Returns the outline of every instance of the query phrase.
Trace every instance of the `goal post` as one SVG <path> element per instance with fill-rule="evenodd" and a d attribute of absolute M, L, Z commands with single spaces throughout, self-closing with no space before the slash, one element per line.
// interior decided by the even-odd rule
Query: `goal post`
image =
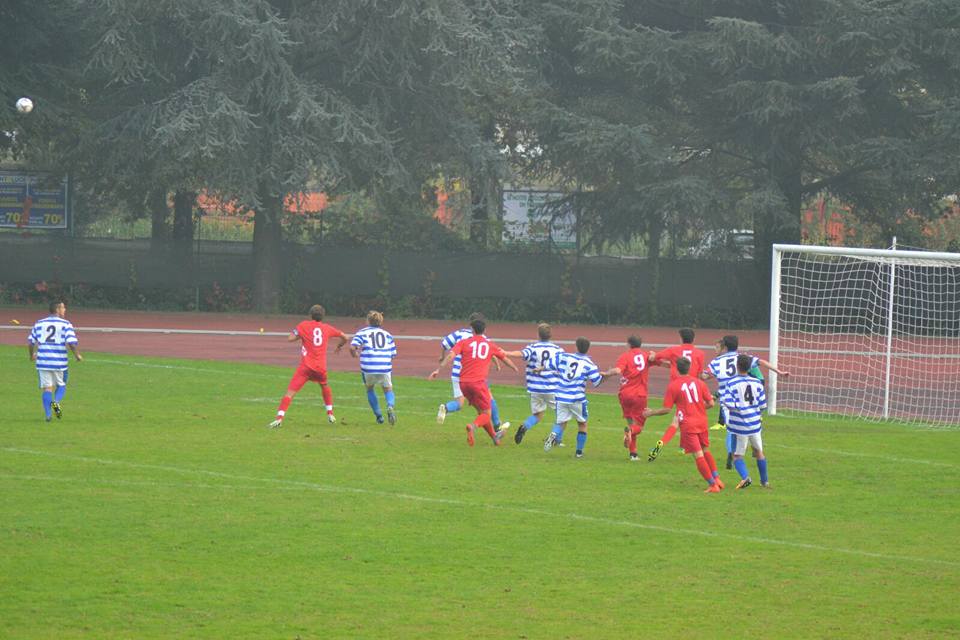
<path fill-rule="evenodd" d="M 801 412 L 834 414 L 865 419 L 960 426 L 960 254 L 952 253 L 773 244 L 770 311 L 770 363 L 792 374 L 786 381 L 771 373 L 768 388 L 768 413 Z"/>

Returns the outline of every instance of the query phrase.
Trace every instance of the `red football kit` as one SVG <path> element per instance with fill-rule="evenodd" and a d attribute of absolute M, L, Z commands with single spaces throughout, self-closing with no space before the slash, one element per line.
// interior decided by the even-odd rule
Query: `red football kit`
<path fill-rule="evenodd" d="M 333 338 L 339 337 L 344 335 L 341 331 L 330 325 L 315 320 L 306 320 L 297 325 L 294 333 L 301 338 L 301 361 L 288 387 L 289 390 L 299 391 L 307 381 L 313 381 L 323 385 L 327 385 L 326 361 L 328 341 Z M 328 399 L 326 404 L 331 404 Z"/>
<path fill-rule="evenodd" d="M 620 356 L 615 365 L 621 372 L 619 394 L 618 394 L 624 418 L 642 426 L 646 422 L 642 412 L 647 406 L 649 367 L 650 361 L 645 350 L 639 347 L 628 350 Z"/>
<path fill-rule="evenodd" d="M 663 406 L 669 408 L 676 406 L 676 411 L 681 434 L 681 446 L 687 453 L 693 453 L 709 446 L 708 435 L 708 423 L 706 409 L 706 401 L 710 396 L 710 390 L 702 380 L 687 375 L 677 377 L 668 384 L 665 394 Z"/>
<path fill-rule="evenodd" d="M 676 361 L 681 357 L 685 357 L 691 361 L 690 371 L 692 375 L 697 376 L 703 371 L 705 358 L 703 352 L 693 345 L 687 343 L 667 348 L 657 353 L 655 357 L 656 361 L 665 360 L 671 362 L 670 375 L 670 381 L 676 379 L 679 375 L 676 366 Z"/>
<path fill-rule="evenodd" d="M 458 342 L 451 350 L 452 354 L 461 356 L 460 388 L 464 396 L 471 405 L 479 411 L 489 410 L 491 406 L 491 396 L 486 382 L 492 357 L 505 358 L 504 350 L 481 335 L 475 335 L 471 338 Z"/>

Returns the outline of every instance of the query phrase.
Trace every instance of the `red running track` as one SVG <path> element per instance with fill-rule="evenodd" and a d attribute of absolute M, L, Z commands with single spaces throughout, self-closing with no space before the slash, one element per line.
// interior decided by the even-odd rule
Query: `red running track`
<path fill-rule="evenodd" d="M 299 361 L 299 347 L 286 341 L 286 336 L 305 316 L 211 313 L 187 313 L 74 310 L 68 307 L 67 317 L 77 329 L 81 350 L 119 354 L 246 362 L 295 367 Z M 674 328 L 553 324 L 553 339 L 572 351 L 572 341 L 582 335 L 594 342 L 589 354 L 602 370 L 611 366 L 626 347 L 626 337 L 635 333 L 654 351 L 680 342 Z M 389 320 L 384 325 L 397 339 L 399 353 L 394 366 L 395 374 L 426 377 L 435 367 L 440 354 L 439 338 L 466 323 L 432 320 Z M 45 309 L 36 307 L 0 307 L 0 344 L 25 345 L 28 331 L 35 321 L 47 315 Z M 769 342 L 768 331 L 740 331 L 725 329 L 698 329 L 696 343 L 704 350 L 708 360 L 712 357 L 712 343 L 726 333 L 737 333 L 744 351 L 765 355 Z M 487 335 L 507 350 L 517 350 L 537 339 L 535 323 L 492 323 L 488 327 Z M 358 371 L 358 363 L 345 350 L 338 355 L 330 353 L 327 364 L 332 371 Z M 330 317 L 328 322 L 348 334 L 366 325 L 363 318 Z M 667 368 L 651 372 L 651 395 L 662 394 L 667 380 Z M 493 373 L 492 381 L 499 384 L 523 384 L 523 378 L 505 369 Z M 607 393 L 617 389 L 608 383 L 599 388 Z M 12 325 L 11 320 L 19 320 L 20 326 Z M 122 329 L 139 329 L 139 332 L 127 332 Z M 194 331 L 198 333 L 180 333 L 176 331 Z"/>

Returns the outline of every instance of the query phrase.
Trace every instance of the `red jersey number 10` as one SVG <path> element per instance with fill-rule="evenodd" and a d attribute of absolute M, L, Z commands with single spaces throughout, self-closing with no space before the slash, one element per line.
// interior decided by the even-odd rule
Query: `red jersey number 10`
<path fill-rule="evenodd" d="M 485 342 L 472 342 L 470 345 L 472 359 L 486 360 L 489 355 L 489 344 Z"/>

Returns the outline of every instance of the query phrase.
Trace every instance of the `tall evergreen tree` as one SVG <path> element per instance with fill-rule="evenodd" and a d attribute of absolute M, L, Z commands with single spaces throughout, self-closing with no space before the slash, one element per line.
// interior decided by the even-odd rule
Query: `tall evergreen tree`
<path fill-rule="evenodd" d="M 104 0 L 93 5 L 89 24 L 99 35 L 92 66 L 100 86 L 90 88 L 94 105 L 113 114 L 88 142 L 120 164 L 130 159 L 130 144 L 113 146 L 113 142 L 140 140 L 142 152 L 132 151 L 143 166 L 154 163 L 162 174 L 194 175 L 206 186 L 256 210 L 254 242 L 255 267 L 254 298 L 259 309 L 276 308 L 280 282 L 282 216 L 284 195 L 316 184 L 329 193 L 344 189 L 368 188 L 395 198 L 418 197 L 424 179 L 446 163 L 479 166 L 493 149 L 473 123 L 468 105 L 514 75 L 510 46 L 524 29 L 506 0 L 400 0 L 386 3 L 373 0 L 257 0 L 241 3 L 219 0 L 132 0 L 121 4 Z"/>

